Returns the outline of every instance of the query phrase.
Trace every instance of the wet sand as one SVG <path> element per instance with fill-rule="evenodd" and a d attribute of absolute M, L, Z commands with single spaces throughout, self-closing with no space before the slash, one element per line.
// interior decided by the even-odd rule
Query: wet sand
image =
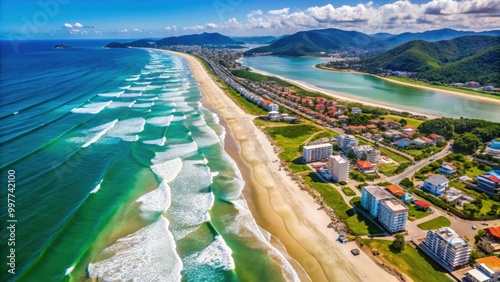
<path fill-rule="evenodd" d="M 258 225 L 272 234 L 275 245 L 283 244 L 287 254 L 293 258 L 290 262 L 303 281 L 307 281 L 309 276 L 312 281 L 398 281 L 395 277 L 384 271 L 363 252 L 358 256 L 351 255 L 350 250 L 358 246 L 353 242 L 341 244 L 337 241 L 338 235 L 335 231 L 327 227 L 331 219 L 326 215 L 306 192 L 300 190 L 297 184 L 289 178 L 284 170 L 278 171 L 279 163 L 271 162 L 278 159 L 273 146 L 266 136 L 253 122 L 254 117 L 246 113 L 233 102 L 214 82 L 197 59 L 187 54 L 171 52 L 184 58 L 188 61 L 194 77 L 199 84 L 204 98 L 202 103 L 216 112 L 221 119 L 221 124 L 227 129 L 226 142 L 226 150 L 236 162 L 246 183 L 243 192 L 245 198 Z M 302 267 L 308 275 L 303 272 Z"/>

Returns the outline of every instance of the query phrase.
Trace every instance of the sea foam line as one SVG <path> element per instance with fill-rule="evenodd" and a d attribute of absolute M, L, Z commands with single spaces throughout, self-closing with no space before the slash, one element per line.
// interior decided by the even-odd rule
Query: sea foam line
<path fill-rule="evenodd" d="M 97 141 L 111 129 L 115 126 L 118 121 L 118 119 L 116 119 L 113 121 L 103 125 L 104 127 L 104 129 L 97 134 L 83 145 L 82 147 L 84 148 L 89 146 Z"/>

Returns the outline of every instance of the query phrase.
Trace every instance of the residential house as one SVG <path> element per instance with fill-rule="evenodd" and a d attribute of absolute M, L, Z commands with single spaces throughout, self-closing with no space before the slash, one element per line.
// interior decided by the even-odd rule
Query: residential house
<path fill-rule="evenodd" d="M 364 132 L 366 131 L 366 127 L 362 125 L 357 126 L 353 125 L 351 125 L 347 127 L 347 131 L 350 133 L 359 133 Z"/>
<path fill-rule="evenodd" d="M 435 134 L 429 134 L 427 137 L 431 139 L 433 144 L 436 144 L 441 141 L 445 141 L 446 139 L 442 136 Z"/>
<path fill-rule="evenodd" d="M 411 140 L 407 138 L 403 138 L 403 139 L 398 140 L 393 143 L 396 146 L 400 148 L 405 148 L 409 146 L 411 142 Z"/>
<path fill-rule="evenodd" d="M 315 105 L 315 109 L 321 112 L 322 112 L 326 109 L 325 108 L 324 104 L 320 103 L 319 103 Z"/>
<path fill-rule="evenodd" d="M 400 197 L 404 195 L 405 193 L 403 189 L 397 185 L 393 184 L 383 187 L 392 194 L 397 197 Z"/>
<path fill-rule="evenodd" d="M 361 160 L 356 163 L 356 165 L 357 169 L 362 172 L 367 174 L 371 173 L 375 173 L 376 172 L 374 167 L 373 167 L 372 163 L 368 161 Z"/>
<path fill-rule="evenodd" d="M 500 226 L 494 226 L 483 229 L 486 233 L 487 234 L 483 237 L 481 239 L 478 243 L 478 247 L 484 251 L 489 254 L 493 254 L 498 255 L 500 254 Z"/>
<path fill-rule="evenodd" d="M 428 230 L 425 242 L 418 246 L 428 255 L 445 269 L 450 272 L 452 272 L 468 264 L 469 263 L 470 255 L 472 248 L 468 242 L 462 238 L 452 229 L 448 227 L 444 227 L 436 230 Z"/>
<path fill-rule="evenodd" d="M 426 142 L 428 146 L 431 145 L 435 145 L 435 143 L 433 143 L 433 140 L 429 138 L 422 136 L 418 139 L 420 139 Z"/>
<path fill-rule="evenodd" d="M 486 193 L 490 195 L 493 195 L 500 192 L 500 171 L 496 170 L 492 170 L 483 175 L 479 176 L 476 178 L 477 188 Z"/>
<path fill-rule="evenodd" d="M 438 175 L 433 175 L 426 180 L 424 181 L 423 190 L 427 191 L 436 196 L 439 196 L 443 194 L 445 189 L 448 187 L 449 180 L 445 177 L 441 175 L 437 174 Z"/>
<path fill-rule="evenodd" d="M 338 121 L 342 122 L 346 122 L 348 121 L 348 117 L 344 115 L 341 115 L 337 117 Z"/>
<path fill-rule="evenodd" d="M 481 86 L 482 85 L 478 82 L 472 81 L 468 81 L 470 82 L 466 82 L 465 85 L 466 87 L 475 88 L 480 88 Z"/>
<path fill-rule="evenodd" d="M 500 281 L 500 259 L 496 256 L 491 256 L 487 257 L 481 258 L 476 259 L 476 268 L 467 272 L 466 277 L 469 281 L 476 282 L 495 282 Z"/>
<path fill-rule="evenodd" d="M 362 110 L 358 107 L 352 107 L 351 109 L 351 113 L 354 114 L 361 114 L 362 112 Z"/>
<path fill-rule="evenodd" d="M 451 166 L 451 164 L 443 162 L 439 168 L 439 171 L 444 174 L 449 175 L 455 174 L 456 170 L 455 168 Z"/>
<path fill-rule="evenodd" d="M 416 200 L 415 203 L 415 207 L 418 209 L 426 211 L 427 210 L 430 208 L 431 204 L 422 200 Z"/>
<path fill-rule="evenodd" d="M 414 147 L 419 148 L 421 148 L 430 145 L 430 142 L 422 139 L 423 138 L 416 138 L 412 140 L 410 144 Z"/>
<path fill-rule="evenodd" d="M 407 193 L 405 193 L 405 194 L 401 196 L 401 200 L 405 203 L 408 204 L 412 203 L 415 199 L 413 196 Z"/>
<path fill-rule="evenodd" d="M 321 103 L 321 104 L 325 103 L 326 99 L 322 97 L 316 97 L 316 101 L 317 103 Z"/>
<path fill-rule="evenodd" d="M 383 133 L 384 137 L 390 140 L 397 140 L 402 138 L 403 137 L 402 133 L 396 130 L 388 130 L 388 131 Z"/>

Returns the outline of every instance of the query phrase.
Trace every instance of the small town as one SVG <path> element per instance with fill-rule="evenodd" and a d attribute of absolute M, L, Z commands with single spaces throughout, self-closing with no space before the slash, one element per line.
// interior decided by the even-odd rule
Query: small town
<path fill-rule="evenodd" d="M 293 165 L 302 167 L 298 170 L 287 165 L 287 160 L 281 160 L 279 169 L 290 175 L 315 197 L 319 198 L 318 202 L 324 202 L 325 194 L 315 192 L 315 181 L 334 189 L 355 215 L 344 219 L 333 212 L 330 227 L 341 233 L 337 239 L 341 243 L 354 242 L 377 257 L 377 251 L 363 244 L 364 239 L 388 240 L 404 249 L 405 243 L 426 255 L 425 259 L 445 271 L 450 278 L 459 281 L 495 281 L 500 273 L 500 216 L 500 138 L 476 145 L 468 155 L 456 149 L 455 140 L 427 129 L 419 130 L 421 124 L 427 121 L 427 117 L 404 112 L 388 111 L 326 97 L 291 86 L 286 86 L 277 79 L 261 76 L 262 81 L 254 81 L 238 74 L 246 70 L 237 62 L 234 50 L 179 46 L 175 47 L 180 50 L 193 53 L 207 62 L 216 74 L 231 88 L 248 101 L 265 110 L 268 114 L 258 116 L 257 125 L 274 123 L 298 126 L 313 123 L 320 126 L 324 131 L 310 136 L 296 149 L 301 154 L 292 160 Z M 353 222 L 353 218 L 367 226 L 367 230 L 360 231 Z M 308 171 L 312 172 L 313 182 L 304 181 L 303 176 Z M 326 211 L 330 208 L 336 209 L 327 203 Z M 284 150 L 277 145 L 278 152 Z M 353 254 L 360 252 L 353 248 Z"/>

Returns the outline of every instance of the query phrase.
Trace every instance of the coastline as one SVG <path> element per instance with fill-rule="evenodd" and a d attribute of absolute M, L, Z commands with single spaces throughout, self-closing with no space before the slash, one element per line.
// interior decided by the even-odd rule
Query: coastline
<path fill-rule="evenodd" d="M 285 257 L 291 256 L 294 260 L 289 260 L 301 279 L 317 281 L 398 281 L 395 277 L 384 271 L 363 252 L 355 257 L 351 255 L 350 250 L 357 247 L 355 242 L 341 244 L 334 240 L 339 236 L 335 231 L 327 227 L 331 220 L 322 210 L 318 210 L 319 205 L 304 191 L 300 190 L 297 184 L 290 179 L 284 170 L 278 171 L 279 163 L 271 163 L 278 158 L 273 146 L 266 136 L 253 122 L 254 117 L 246 113 L 229 98 L 214 82 L 197 59 L 191 55 L 169 51 L 165 51 L 185 58 L 188 62 L 193 75 L 198 82 L 204 98 L 202 102 L 219 115 L 221 122 L 227 131 L 226 137 L 228 141 L 225 149 L 235 161 L 239 167 L 245 181 L 245 186 L 242 192 L 258 225 L 272 234 L 272 242 L 275 236 L 286 249 Z M 307 277 L 303 272 L 302 268 L 306 271 Z M 284 249 L 277 247 L 278 251 Z"/>
<path fill-rule="evenodd" d="M 314 66 L 316 69 L 333 72 L 348 73 L 352 74 L 365 75 L 371 76 L 393 83 L 406 86 L 417 88 L 425 90 L 438 92 L 444 94 L 455 96 L 471 100 L 478 101 L 482 101 L 492 103 L 500 104 L 500 100 L 492 98 L 481 96 L 469 94 L 459 92 L 450 90 L 436 88 L 429 86 L 414 84 L 407 82 L 400 81 L 393 79 L 376 75 L 373 74 L 350 70 L 346 71 L 342 71 L 326 68 L 321 68 Z"/>
<path fill-rule="evenodd" d="M 283 77 L 278 75 L 253 68 L 250 68 L 253 72 L 258 73 L 263 75 L 272 76 L 288 82 L 292 84 L 296 85 L 306 90 L 313 91 L 327 95 L 338 100 L 343 100 L 343 101 L 359 103 L 370 106 L 377 107 L 400 112 L 408 112 L 414 115 L 426 116 L 429 119 L 439 118 L 441 116 L 434 115 L 429 113 L 421 112 L 406 108 L 382 103 L 369 101 L 355 97 L 349 96 L 345 94 L 338 92 L 322 88 L 309 84 L 305 82 L 291 79 Z M 348 72 L 353 74 L 356 72 Z M 355 74 L 361 74 L 360 72 Z"/>

